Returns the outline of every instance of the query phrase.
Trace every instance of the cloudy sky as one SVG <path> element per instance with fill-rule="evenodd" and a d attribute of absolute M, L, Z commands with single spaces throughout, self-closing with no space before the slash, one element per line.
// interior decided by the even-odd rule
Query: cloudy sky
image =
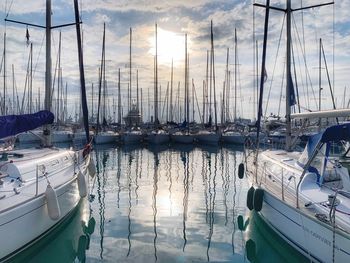
<path fill-rule="evenodd" d="M 158 26 L 158 42 L 159 84 L 163 103 L 171 72 L 171 61 L 174 60 L 174 97 L 177 97 L 177 88 L 180 81 L 180 100 L 183 99 L 184 80 L 185 34 L 188 35 L 189 69 L 190 82 L 192 78 L 201 110 L 203 84 L 206 74 L 207 51 L 210 47 L 210 21 L 213 20 L 214 31 L 215 64 L 217 99 L 219 105 L 225 77 L 227 47 L 229 50 L 229 68 L 231 72 L 230 95 L 230 115 L 233 116 L 235 73 L 234 57 L 234 32 L 237 28 L 237 116 L 252 118 L 256 116 L 255 96 L 256 84 L 256 71 L 254 66 L 257 49 L 260 69 L 265 9 L 258 7 L 253 8 L 254 1 L 222 0 L 168 0 L 123 0 L 119 1 L 111 0 L 98 1 L 94 0 L 79 0 L 83 25 L 84 57 L 88 93 L 91 94 L 91 84 L 97 91 L 98 79 L 98 70 L 101 58 L 103 23 L 106 23 L 106 76 L 111 109 L 117 93 L 118 69 L 121 68 L 122 80 L 123 106 L 126 106 L 126 96 L 129 80 L 129 32 L 131 27 L 133 32 L 132 43 L 132 96 L 136 99 L 136 69 L 139 73 L 139 87 L 142 88 L 144 119 L 149 120 L 148 112 L 153 112 L 153 63 L 155 36 L 155 22 Z M 350 42 L 349 35 L 350 25 L 347 10 L 350 10 L 350 2 L 343 0 L 332 5 L 293 13 L 292 28 L 294 63 L 293 70 L 294 87 L 298 86 L 301 107 L 314 110 L 318 107 L 319 81 L 319 43 L 322 39 L 331 84 L 334 91 L 338 108 L 346 106 L 350 97 L 350 91 L 345 90 L 349 81 Z M 281 92 L 285 85 L 284 69 L 285 65 L 285 21 L 283 12 L 271 10 L 270 15 L 266 71 L 268 76 L 265 86 L 264 108 L 267 104 L 267 113 L 284 115 L 284 96 Z M 14 65 L 14 75 L 20 100 L 24 91 L 29 51 L 26 41 L 26 26 L 2 22 L 0 29 L 0 48 L 3 49 L 3 38 L 6 31 L 6 69 L 8 96 L 12 96 L 12 65 Z M 63 84 L 67 83 L 69 92 L 68 101 L 70 112 L 74 116 L 79 95 L 77 51 L 75 27 L 62 28 L 62 66 Z M 45 25 L 45 0 L 1 0 L 0 17 L 36 24 Z M 38 95 L 43 93 L 44 86 L 45 32 L 41 29 L 29 27 L 30 41 L 33 45 L 34 83 L 33 88 L 34 96 L 38 101 Z M 53 25 L 74 22 L 73 0 L 53 0 L 52 15 Z M 322 109 L 331 108 L 330 92 L 324 58 L 321 65 Z M 52 36 L 52 64 L 55 69 L 58 47 L 59 29 L 54 29 Z M 296 8 L 323 3 L 328 1 L 295 0 L 291 7 Z M 284 9 L 285 1 L 272 0 L 270 4 Z M 254 45 L 254 38 L 258 44 L 256 49 Z M 5 71 L 1 66 L 1 77 Z M 3 87 L 3 80 L 0 84 L 1 92 Z M 161 115 L 164 107 L 161 103 Z M 195 111 L 198 120 L 197 105 Z M 263 0 L 255 2 L 264 4 Z"/>

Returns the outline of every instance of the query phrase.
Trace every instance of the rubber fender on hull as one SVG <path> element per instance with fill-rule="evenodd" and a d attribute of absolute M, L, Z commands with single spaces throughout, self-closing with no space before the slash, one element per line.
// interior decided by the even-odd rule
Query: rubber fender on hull
<path fill-rule="evenodd" d="M 242 179 L 244 176 L 244 164 L 242 163 L 240 163 L 238 169 L 238 175 L 239 179 Z"/>
<path fill-rule="evenodd" d="M 78 258 L 80 262 L 85 262 L 86 258 L 86 251 L 88 244 L 88 239 L 86 235 L 82 235 L 79 237 L 77 253 L 77 258 Z"/>
<path fill-rule="evenodd" d="M 237 219 L 238 226 L 239 230 L 243 231 L 244 229 L 244 220 L 242 215 L 239 215 Z"/>
<path fill-rule="evenodd" d="M 91 159 L 91 155 L 90 158 L 88 166 L 88 171 L 90 176 L 93 177 L 94 177 L 96 173 L 96 169 L 95 164 L 92 158 Z"/>
<path fill-rule="evenodd" d="M 256 189 L 254 193 L 254 197 L 253 202 L 254 208 L 257 212 L 261 211 L 263 203 L 263 201 L 264 191 L 265 190 L 257 188 L 259 189 Z"/>
<path fill-rule="evenodd" d="M 47 206 L 49 217 L 53 220 L 58 220 L 60 217 L 60 209 L 57 196 L 55 190 L 50 186 L 52 185 L 48 184 L 45 193 L 46 200 L 47 202 Z"/>
<path fill-rule="evenodd" d="M 251 186 L 247 193 L 247 199 L 246 203 L 249 210 L 253 210 L 254 208 L 253 202 L 255 189 L 253 188 L 255 187 Z"/>
<path fill-rule="evenodd" d="M 246 243 L 246 252 L 247 258 L 250 262 L 254 262 L 256 259 L 256 243 L 251 239 L 249 239 Z"/>
<path fill-rule="evenodd" d="M 77 177 L 78 186 L 79 192 L 80 197 L 83 198 L 87 196 L 87 186 L 85 178 L 81 171 L 79 171 Z"/>

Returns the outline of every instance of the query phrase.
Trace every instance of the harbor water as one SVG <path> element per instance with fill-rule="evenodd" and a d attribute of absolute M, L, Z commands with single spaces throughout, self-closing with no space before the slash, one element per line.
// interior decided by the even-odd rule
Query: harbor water
<path fill-rule="evenodd" d="M 12 262 L 164 262 L 307 262 L 306 259 L 275 234 L 257 215 L 246 208 L 246 194 L 250 183 L 245 179 L 239 179 L 236 173 L 243 157 L 243 149 L 235 147 L 209 147 L 175 146 L 142 147 L 136 146 L 121 147 L 117 146 L 108 148 L 95 148 L 93 153 L 97 171 L 96 176 L 89 178 L 90 192 L 88 198 L 82 201 L 76 210 L 55 230 L 12 260 Z"/>

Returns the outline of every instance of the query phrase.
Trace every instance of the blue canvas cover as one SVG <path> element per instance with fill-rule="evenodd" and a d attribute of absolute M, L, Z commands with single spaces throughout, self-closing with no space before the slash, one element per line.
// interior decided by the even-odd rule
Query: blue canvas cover
<path fill-rule="evenodd" d="M 54 120 L 54 114 L 49 111 L 44 110 L 33 114 L 14 115 L 0 116 L 0 139 L 3 138 L 16 135 L 17 134 L 31 130 L 32 130 L 45 124 L 52 124 Z"/>
<path fill-rule="evenodd" d="M 331 126 L 324 130 L 324 131 L 314 135 L 310 137 L 303 152 L 298 161 L 299 165 L 303 167 L 306 163 L 312 156 L 313 155 L 316 148 L 320 143 L 324 143 L 344 141 L 349 141 L 350 139 L 350 123 L 345 123 L 343 124 L 342 124 Z"/>

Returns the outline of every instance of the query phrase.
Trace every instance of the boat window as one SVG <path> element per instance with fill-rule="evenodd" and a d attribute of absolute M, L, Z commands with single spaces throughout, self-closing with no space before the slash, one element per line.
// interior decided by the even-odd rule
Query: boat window
<path fill-rule="evenodd" d="M 316 169 L 316 171 L 315 172 L 319 174 L 317 175 L 321 175 L 323 172 L 324 167 L 324 163 L 326 156 L 325 157 L 326 152 L 327 144 L 323 144 L 322 148 L 320 150 L 314 158 L 310 165 L 309 170 L 312 169 L 312 170 Z M 306 158 L 305 165 L 308 160 Z M 305 149 L 303 153 L 302 155 L 304 155 L 305 151 Z M 302 156 L 298 159 L 300 160 L 303 156 Z"/>

